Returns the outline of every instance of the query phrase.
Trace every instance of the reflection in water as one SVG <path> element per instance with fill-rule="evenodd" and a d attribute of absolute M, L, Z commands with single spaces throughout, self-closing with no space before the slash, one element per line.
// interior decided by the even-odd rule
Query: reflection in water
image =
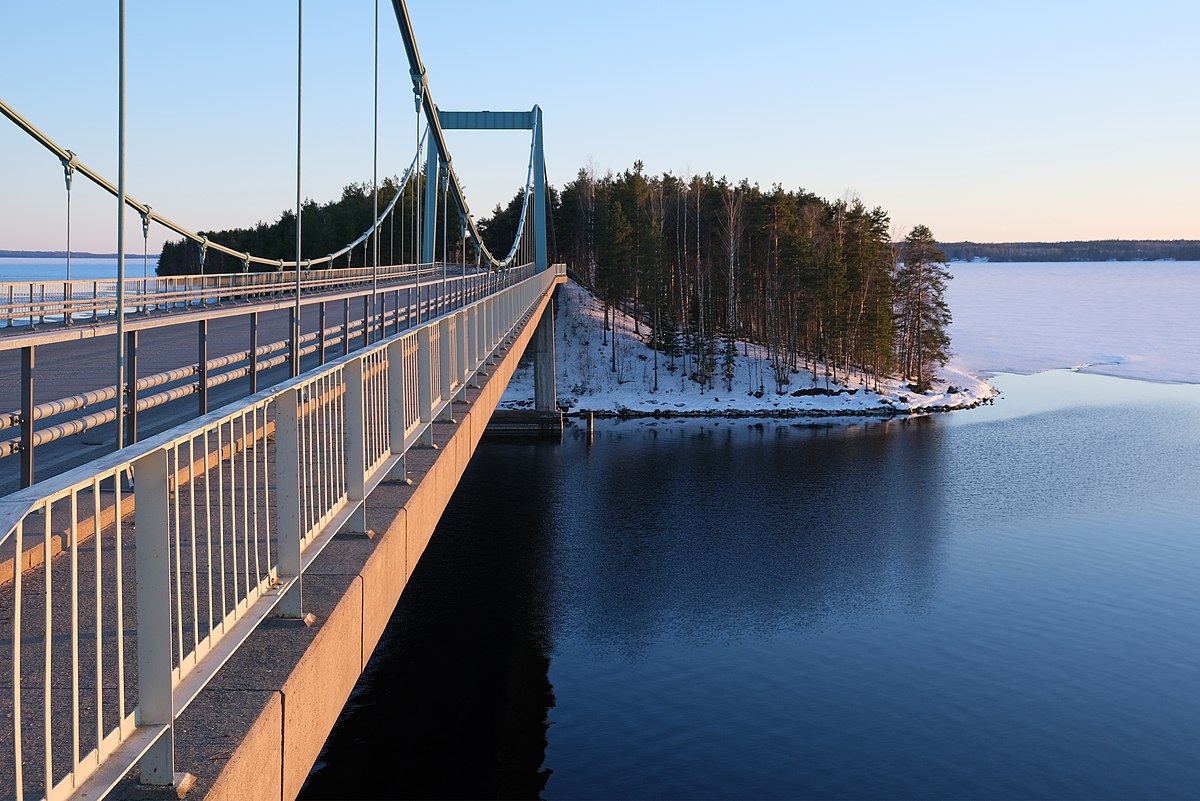
<path fill-rule="evenodd" d="M 555 610 L 568 604 L 572 615 L 556 618 L 562 626 L 581 627 L 598 641 L 618 642 L 631 653 L 665 631 L 687 631 L 703 637 L 739 637 L 779 625 L 802 628 L 850 608 L 879 608 L 898 602 L 914 607 L 926 602 L 937 556 L 936 529 L 929 522 L 941 502 L 941 471 L 911 468 L 937 459 L 938 433 L 908 437 L 899 430 L 926 426 L 927 420 L 902 424 L 875 424 L 858 429 L 717 423 L 602 428 L 583 465 L 573 466 L 561 477 L 563 496 L 571 499 L 571 512 L 559 515 L 559 569 L 573 579 L 556 597 Z M 894 481 L 878 481 L 880 470 L 899 477 Z M 853 508 L 844 503 L 847 492 L 856 496 Z M 577 443 L 568 441 L 563 450 L 573 454 Z"/>
<path fill-rule="evenodd" d="M 747 422 L 610 422 L 599 425 L 591 447 L 582 431 L 569 432 L 562 446 L 489 442 L 477 454 L 355 698 L 309 783 L 309 796 L 623 798 L 1189 798 L 1200 788 L 1200 626 L 1200 551 L 1195 510 L 1200 504 L 1200 390 L 1084 377 L 1090 403 L 1066 406 L 1038 396 L 1060 394 L 1073 374 L 1000 380 L 1007 394 L 994 408 L 932 419 L 818 426 Z"/>

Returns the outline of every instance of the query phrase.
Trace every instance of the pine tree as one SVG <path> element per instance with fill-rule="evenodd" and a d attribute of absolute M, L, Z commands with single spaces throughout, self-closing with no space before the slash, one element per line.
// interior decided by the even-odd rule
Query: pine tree
<path fill-rule="evenodd" d="M 732 391 L 733 387 L 733 381 L 735 377 L 737 353 L 737 345 L 736 340 L 732 333 L 727 331 L 724 338 L 722 353 L 722 376 L 724 380 L 726 391 Z"/>
<path fill-rule="evenodd" d="M 925 225 L 917 225 L 906 238 L 903 250 L 903 265 L 897 275 L 902 363 L 906 377 L 915 379 L 912 386 L 917 391 L 927 391 L 934 378 L 935 365 L 944 366 L 949 357 L 949 337 L 947 329 L 951 321 L 951 314 L 944 298 L 946 282 L 952 278 L 947 268 L 944 255 L 938 248 L 930 230 Z"/>

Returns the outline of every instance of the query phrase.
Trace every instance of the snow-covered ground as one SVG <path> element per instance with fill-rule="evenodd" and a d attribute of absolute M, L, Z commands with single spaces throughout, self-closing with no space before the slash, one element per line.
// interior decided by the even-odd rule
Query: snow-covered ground
<path fill-rule="evenodd" d="M 658 353 L 658 387 L 655 391 L 654 351 L 644 343 L 645 327 L 636 335 L 632 318 L 620 313 L 616 314 L 617 372 L 613 372 L 610 346 L 605 344 L 603 305 L 582 287 L 570 282 L 560 289 L 556 322 L 557 387 L 559 405 L 569 413 L 588 411 L 629 415 L 807 416 L 872 416 L 916 413 L 972 406 L 996 393 L 987 383 L 951 366 L 938 372 L 939 379 L 931 391 L 918 395 L 896 380 L 881 384 L 878 391 L 854 379 L 847 383 L 829 385 L 830 394 L 810 394 L 827 389 L 823 376 L 815 383 L 810 372 L 791 373 L 784 394 L 778 394 L 765 350 L 740 343 L 732 391 L 725 389 L 718 356 L 718 375 L 714 389 L 704 389 L 687 377 L 684 359 L 677 359 L 675 372 L 669 371 L 670 359 Z M 533 378 L 531 365 L 520 366 L 501 402 L 501 408 L 525 408 L 532 405 Z"/>
<path fill-rule="evenodd" d="M 977 373 L 1034 373 L 1057 368 L 1076 368 L 1081 371 L 1154 381 L 1200 383 L 1200 262 L 1107 262 L 1099 263 L 953 263 L 946 296 L 954 318 L 950 331 L 954 354 L 951 366 Z"/>

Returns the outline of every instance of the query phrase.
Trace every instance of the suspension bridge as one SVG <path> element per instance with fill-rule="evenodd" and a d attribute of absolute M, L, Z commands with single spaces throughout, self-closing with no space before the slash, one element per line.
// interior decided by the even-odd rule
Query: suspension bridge
<path fill-rule="evenodd" d="M 302 203 L 303 4 L 297 3 L 296 245 L 291 259 L 239 250 L 201 234 L 125 191 L 125 10 L 119 2 L 119 158 L 114 183 L 0 99 L 0 112 L 64 168 L 70 253 L 70 193 L 79 178 L 94 183 L 117 200 L 117 277 L 85 280 L 65 280 L 0 283 L 0 377 L 0 490 L 0 720 L 0 796 L 23 799 L 97 798 L 151 792 L 219 798 L 295 798 L 376 643 L 523 352 L 535 355 L 535 408 L 561 426 L 554 397 L 553 294 L 566 272 L 549 261 L 542 114 L 537 105 L 524 112 L 441 111 L 434 102 L 404 0 L 392 3 L 409 65 L 417 127 L 415 150 L 393 198 L 380 209 L 378 174 L 378 4 L 376 8 L 374 208 L 361 236 L 325 256 L 304 258 Z M 444 135 L 452 129 L 525 130 L 531 135 L 522 206 L 514 240 L 504 255 L 489 251 L 468 205 Z M 142 217 L 143 246 L 156 225 L 194 245 L 201 266 L 197 275 L 127 277 L 124 218 L 127 207 Z M 410 262 L 381 264 L 381 241 L 399 219 Z M 211 252 L 234 258 L 240 273 L 205 273 Z"/>

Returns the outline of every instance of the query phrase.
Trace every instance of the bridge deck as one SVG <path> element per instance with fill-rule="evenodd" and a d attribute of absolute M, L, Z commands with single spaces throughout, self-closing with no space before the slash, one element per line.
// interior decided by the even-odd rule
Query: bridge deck
<path fill-rule="evenodd" d="M 270 301 L 257 304 L 181 309 L 148 318 L 137 315 L 128 321 L 132 330 L 139 330 L 138 376 L 144 378 L 198 363 L 198 321 L 208 320 L 207 347 L 209 360 L 246 353 L 250 342 L 250 312 L 258 312 L 257 345 L 289 340 L 289 302 Z M 21 353 L 12 343 L 37 343 L 34 405 L 95 390 L 115 383 L 113 324 L 95 326 L 57 327 L 0 337 L 0 412 L 19 417 L 21 405 Z M 476 296 L 475 279 L 487 280 L 486 276 L 468 274 L 468 282 L 460 282 L 461 276 L 451 276 L 445 287 L 438 282 L 424 283 L 416 293 L 410 276 L 381 283 L 380 294 L 386 333 L 403 329 L 439 310 L 443 302 L 452 306 Z M 302 335 L 316 334 L 320 326 L 320 307 L 324 303 L 328 359 L 345 353 L 348 338 L 350 351 L 364 346 L 364 286 L 355 289 L 305 295 L 301 318 Z M 68 438 L 38 446 L 35 450 L 35 480 L 56 474 L 114 449 L 115 425 L 108 422 Z M 198 415 L 196 394 L 189 394 L 138 414 L 137 431 L 142 439 Z M 215 408 L 250 395 L 249 376 L 209 387 L 208 408 Z M 0 497 L 20 487 L 20 455 L 0 458 Z M 287 361 L 257 372 L 258 389 L 277 384 L 289 376 Z M 73 421 L 96 411 L 94 404 L 35 423 L 37 429 Z M 157 392 L 197 385 L 195 374 L 153 388 Z M 312 352 L 301 358 L 301 371 L 313 369 L 322 362 L 311 343 Z M 17 427 L 0 431 L 0 440 L 19 435 Z M 248 360 L 235 363 L 232 368 L 245 372 Z"/>
<path fill-rule="evenodd" d="M 548 301 L 548 296 L 512 337 L 501 344 L 481 388 L 465 387 L 451 407 L 458 422 L 438 420 L 430 427 L 436 448 L 410 449 L 405 459 L 412 485 L 381 483 L 365 503 L 366 525 L 383 534 L 373 540 L 350 534 L 335 537 L 304 575 L 305 607 L 319 617 L 313 629 L 283 620 L 261 624 L 175 724 L 176 765 L 201 778 L 202 790 L 216 797 L 294 797 L 382 630 Z M 80 495 L 77 520 L 84 521 L 72 542 L 65 508 L 54 506 L 48 527 L 39 515 L 26 518 L 24 547 L 43 543 L 47 529 L 65 551 L 50 561 L 50 688 L 43 681 L 46 659 L 46 572 L 36 569 L 21 576 L 21 691 L 23 768 L 25 797 L 39 797 L 48 730 L 55 776 L 68 772 L 76 758 L 72 731 L 97 732 L 97 656 L 106 668 L 98 674 L 103 691 L 103 732 L 118 724 L 121 689 L 126 714 L 137 704 L 137 615 L 134 571 L 136 544 L 132 523 L 133 493 L 100 486 L 95 493 Z M 246 421 L 231 427 L 222 451 L 184 454 L 174 466 L 178 578 L 171 592 L 182 642 L 220 626 L 222 610 L 251 599 L 280 545 L 269 518 L 273 501 L 255 494 L 251 507 L 233 508 L 218 495 L 220 482 L 274 471 L 275 450 L 273 420 Z M 0 587 L 0 607 L 7 623 L 0 641 L 0 719 L 13 721 L 13 582 Z M 14 787 L 12 724 L 0 729 L 0 787 Z M 101 594 L 97 650 L 96 555 L 108 586 L 120 559 L 123 593 Z M 321 510 L 319 481 L 310 480 L 301 505 L 315 515 Z M 217 541 L 204 541 L 204 515 L 222 521 L 226 533 Z M 149 793 L 135 785 L 136 770 L 119 792 L 123 798 Z M 97 744 L 96 735 L 80 737 L 78 754 L 85 757 Z M 41 720 L 48 696 L 52 717 L 45 727 L 28 724 Z M 314 408 L 337 403 L 337 396 L 310 400 Z M 13 558 L 14 540 L 8 541 L 0 558 Z M 101 536 L 85 530 L 94 513 Z M 366 421 L 368 441 L 382 421 Z M 114 681 L 112 667 L 124 665 L 123 681 Z M 114 507 L 119 498 L 122 519 L 119 532 Z M 81 621 L 77 638 L 70 628 L 72 618 Z M 62 590 L 70 586 L 77 575 L 75 597 Z M 254 523 L 238 527 L 238 516 Z"/>

